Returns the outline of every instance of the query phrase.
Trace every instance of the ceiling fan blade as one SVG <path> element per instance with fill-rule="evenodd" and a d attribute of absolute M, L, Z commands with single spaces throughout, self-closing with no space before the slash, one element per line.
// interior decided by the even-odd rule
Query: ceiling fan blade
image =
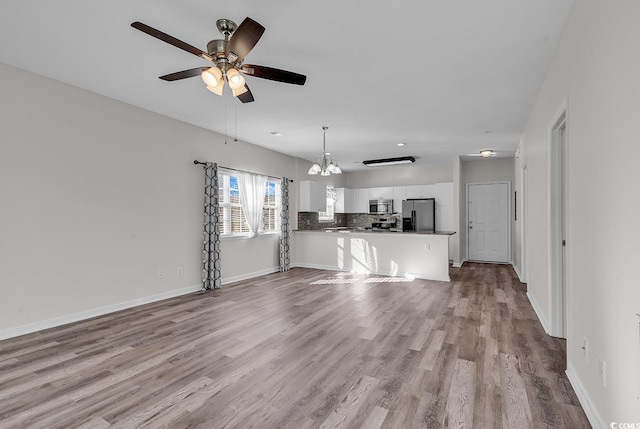
<path fill-rule="evenodd" d="M 174 81 L 193 77 L 200 76 L 202 72 L 210 68 L 211 67 L 205 66 L 206 67 L 201 67 L 177 72 L 158 77 L 166 81 Z"/>
<path fill-rule="evenodd" d="M 185 51 L 209 61 L 214 62 L 213 58 L 207 53 L 174 37 L 160 31 L 140 22 L 133 22 L 131 26 L 147 34 L 167 43 Z"/>
<path fill-rule="evenodd" d="M 257 65 L 246 64 L 242 66 L 241 71 L 246 74 L 261 78 L 292 84 L 300 85 L 304 85 L 306 81 L 306 76 L 301 74 L 283 70 Z"/>
<path fill-rule="evenodd" d="M 253 102 L 254 98 L 248 86 L 245 84 L 244 88 L 245 87 L 247 91 L 237 96 L 237 97 L 242 103 L 246 103 Z"/>
<path fill-rule="evenodd" d="M 245 56 L 251 51 L 261 37 L 265 30 L 265 28 L 260 24 L 248 17 L 247 17 L 236 29 L 228 43 L 226 51 L 226 56 L 230 63 L 234 64 L 243 61 Z"/>

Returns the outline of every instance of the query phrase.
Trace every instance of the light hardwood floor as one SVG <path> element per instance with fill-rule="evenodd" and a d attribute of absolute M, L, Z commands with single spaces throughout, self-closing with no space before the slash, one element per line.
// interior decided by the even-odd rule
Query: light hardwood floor
<path fill-rule="evenodd" d="M 461 269 L 451 269 L 452 283 L 368 276 L 296 268 L 285 274 L 277 273 L 226 286 L 218 290 L 188 295 L 0 342 L 0 428 L 61 428 L 346 428 L 586 428 L 590 426 L 565 375 L 565 342 L 546 336 L 525 295 L 525 286 L 519 282 L 510 266 L 466 264 Z"/>

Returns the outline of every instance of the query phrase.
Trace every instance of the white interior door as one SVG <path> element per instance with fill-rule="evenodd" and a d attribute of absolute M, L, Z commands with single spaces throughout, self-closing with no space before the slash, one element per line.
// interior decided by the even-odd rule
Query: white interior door
<path fill-rule="evenodd" d="M 467 228 L 468 246 L 468 260 L 473 261 L 508 263 L 510 259 L 509 230 L 509 183 L 491 183 L 489 184 L 468 184 L 468 224 Z"/>

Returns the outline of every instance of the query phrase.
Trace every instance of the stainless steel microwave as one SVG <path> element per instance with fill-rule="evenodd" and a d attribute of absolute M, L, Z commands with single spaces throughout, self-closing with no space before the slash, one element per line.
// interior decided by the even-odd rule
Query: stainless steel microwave
<path fill-rule="evenodd" d="M 393 213 L 393 200 L 387 199 L 380 199 L 378 200 L 369 200 L 369 214 L 389 214 Z"/>

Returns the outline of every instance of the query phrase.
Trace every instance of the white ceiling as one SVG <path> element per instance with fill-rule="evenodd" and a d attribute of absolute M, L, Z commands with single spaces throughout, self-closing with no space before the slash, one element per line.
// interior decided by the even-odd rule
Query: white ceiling
<path fill-rule="evenodd" d="M 364 169 L 361 160 L 414 155 L 419 163 L 450 162 L 453 155 L 463 155 L 489 148 L 504 156 L 512 156 L 566 20 L 573 0 L 426 0 L 366 1 L 235 0 L 220 2 L 197 0 L 3 0 L 0 5 L 0 61 L 180 120 L 277 151 L 310 160 L 322 153 L 322 125 L 328 126 L 327 147 L 346 172 Z M 228 18 L 239 24 L 248 15 L 267 29 L 244 61 L 306 74 L 308 83 L 300 87 L 247 76 L 255 101 L 244 105 L 229 95 L 221 98 L 207 91 L 200 77 L 169 83 L 157 76 L 209 64 L 200 59 L 130 27 L 131 22 L 140 21 L 206 51 L 207 41 L 222 38 L 215 25 L 217 18 Z M 270 131 L 281 131 L 284 137 L 271 136 Z"/>

